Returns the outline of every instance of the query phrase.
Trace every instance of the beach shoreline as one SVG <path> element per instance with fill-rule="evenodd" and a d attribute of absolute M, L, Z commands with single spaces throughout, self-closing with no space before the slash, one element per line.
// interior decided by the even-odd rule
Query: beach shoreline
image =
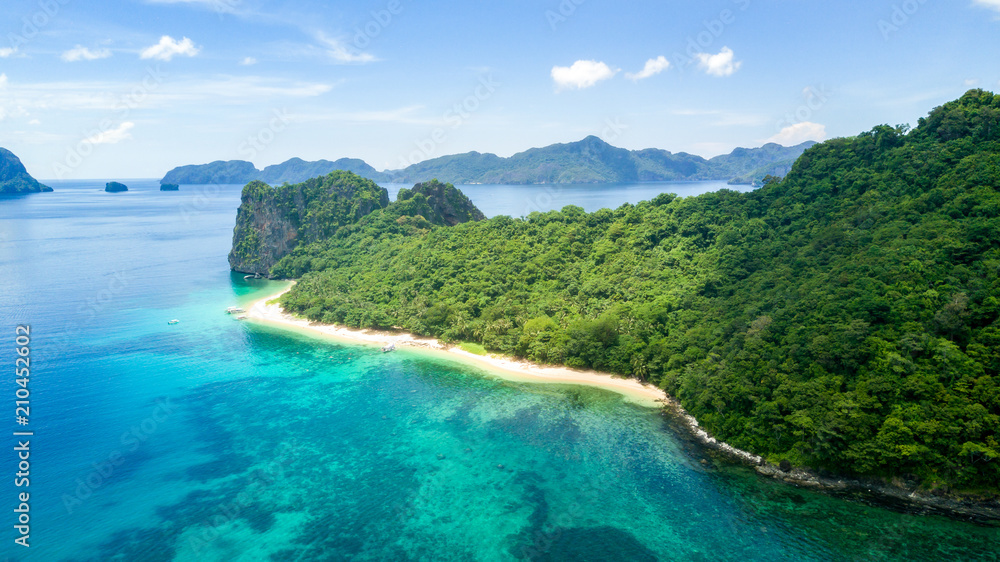
<path fill-rule="evenodd" d="M 429 352 L 446 359 L 476 366 L 505 380 L 538 384 L 580 385 L 600 388 L 618 393 L 630 402 L 644 407 L 660 409 L 674 421 L 673 426 L 689 437 L 691 444 L 720 455 L 730 461 L 752 467 L 759 475 L 799 487 L 844 496 L 851 494 L 871 498 L 888 508 L 916 514 L 933 513 L 981 522 L 994 522 L 1000 520 L 1000 502 L 995 498 L 976 499 L 946 494 L 934 494 L 909 486 L 874 479 L 831 476 L 801 467 L 785 470 L 758 455 L 738 448 L 717 439 L 702 428 L 696 419 L 681 406 L 679 402 L 661 389 L 636 380 L 599 372 L 578 370 L 565 367 L 547 366 L 496 354 L 479 356 L 433 338 L 418 337 L 410 333 L 347 328 L 298 318 L 286 312 L 274 301 L 295 286 L 294 280 L 280 292 L 254 301 L 247 309 L 247 318 L 255 322 L 350 343 L 380 347 L 392 342 L 398 347 L 417 349 Z"/>
<path fill-rule="evenodd" d="M 366 329 L 356 329 L 316 322 L 296 317 L 284 311 L 278 303 L 270 303 L 292 289 L 294 282 L 281 291 L 254 301 L 247 309 L 247 319 L 261 324 L 279 326 L 352 343 L 381 347 L 392 342 L 398 348 L 410 348 L 434 352 L 439 356 L 479 367 L 503 379 L 518 382 L 591 386 L 616 392 L 632 403 L 651 408 L 660 408 L 669 404 L 679 407 L 663 390 L 637 380 L 594 371 L 587 371 L 558 366 L 547 366 L 496 354 L 478 355 L 465 351 L 454 345 L 444 343 L 434 338 L 422 337 L 406 332 L 395 332 Z"/>

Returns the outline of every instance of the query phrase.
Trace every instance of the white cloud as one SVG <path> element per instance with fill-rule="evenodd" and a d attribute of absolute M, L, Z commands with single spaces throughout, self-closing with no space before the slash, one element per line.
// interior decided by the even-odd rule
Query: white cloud
<path fill-rule="evenodd" d="M 316 38 L 322 45 L 327 55 L 336 62 L 342 64 L 363 64 L 379 60 L 375 56 L 369 53 L 354 51 L 344 45 L 341 41 L 331 38 L 320 32 L 316 34 Z"/>
<path fill-rule="evenodd" d="M 642 80 L 653 76 L 667 70 L 670 66 L 669 60 L 664 56 L 660 56 L 655 59 L 649 59 L 645 64 L 643 70 L 637 73 L 626 73 L 625 76 L 634 81 Z"/>
<path fill-rule="evenodd" d="M 239 64 L 243 66 L 251 66 L 257 64 L 257 59 L 253 57 L 245 57 L 245 58 L 241 60 Z"/>
<path fill-rule="evenodd" d="M 75 47 L 65 52 L 61 56 L 62 60 L 69 62 L 73 62 L 83 60 L 91 61 L 111 57 L 112 55 L 111 51 L 107 49 L 99 49 L 94 51 L 82 46 L 78 45 Z"/>
<path fill-rule="evenodd" d="M 0 90 L 6 89 L 8 83 L 8 79 L 7 74 L 3 73 L 1 74 L 0 75 Z"/>
<path fill-rule="evenodd" d="M 591 87 L 601 81 L 612 78 L 619 70 L 611 69 L 606 63 L 589 60 L 579 60 L 569 67 L 554 66 L 551 71 L 551 75 L 560 90 L 570 88 L 582 89 Z"/>
<path fill-rule="evenodd" d="M 974 0 L 974 4 L 980 6 L 1000 11 L 1000 0 Z"/>
<path fill-rule="evenodd" d="M 827 136 L 825 125 L 809 122 L 802 122 L 784 128 L 778 133 L 769 138 L 766 142 L 772 142 L 787 146 L 793 146 L 809 140 L 818 141 L 826 140 Z"/>
<path fill-rule="evenodd" d="M 717 54 L 713 55 L 706 53 L 700 53 L 696 55 L 700 68 L 704 70 L 709 75 L 721 77 L 729 76 L 735 73 L 742 65 L 742 61 L 734 61 L 734 53 L 729 47 L 723 47 L 721 51 Z"/>
<path fill-rule="evenodd" d="M 93 144 L 116 144 L 124 140 L 133 138 L 129 132 L 135 125 L 131 122 L 123 122 L 119 127 L 98 133 L 85 140 Z"/>
<path fill-rule="evenodd" d="M 196 47 L 189 38 L 185 37 L 178 41 L 167 35 L 161 37 L 159 43 L 143 50 L 139 56 L 143 59 L 150 59 L 152 58 L 165 61 L 170 61 L 175 55 L 181 55 L 191 57 L 195 56 L 201 49 Z"/>
<path fill-rule="evenodd" d="M 7 58 L 11 56 L 16 53 L 17 49 L 13 48 L 6 47 L 4 48 L 0 48 L 0 58 Z"/>
<path fill-rule="evenodd" d="M 28 122 L 29 126 L 30 125 L 36 126 L 41 124 L 41 121 L 37 119 L 33 119 Z"/>
<path fill-rule="evenodd" d="M 973 87 L 979 84 L 979 80 L 974 78 L 972 78 L 964 80 L 964 85 L 968 87 Z"/>
<path fill-rule="evenodd" d="M 317 97 L 332 91 L 336 84 L 294 81 L 271 77 L 222 75 L 209 78 L 171 80 L 169 87 L 165 85 L 148 91 L 141 103 L 142 109 L 160 109 L 182 107 L 188 104 L 224 100 L 229 105 L 249 105 L 263 102 L 274 103 L 292 98 Z M 130 93 L 137 84 L 130 80 L 113 81 L 93 80 L 25 83 L 19 81 L 8 83 L 0 74 L 0 103 L 8 108 L 19 107 L 36 114 L 89 111 L 114 112 L 135 102 Z M 121 92 L 115 96 L 109 92 Z"/>

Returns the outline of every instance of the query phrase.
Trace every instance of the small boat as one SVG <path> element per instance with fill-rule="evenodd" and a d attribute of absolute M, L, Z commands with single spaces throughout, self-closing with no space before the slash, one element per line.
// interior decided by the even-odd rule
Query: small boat
<path fill-rule="evenodd" d="M 244 276 L 244 280 L 260 279 L 263 277 L 258 273 L 256 273 L 252 275 L 246 275 Z"/>
<path fill-rule="evenodd" d="M 244 314 L 243 314 L 236 316 L 236 320 L 244 320 L 248 318 L 248 315 Z"/>
<path fill-rule="evenodd" d="M 235 306 L 231 306 L 233 307 L 228 307 L 226 311 L 227 314 L 235 314 L 242 313 L 246 312 L 243 308 Z"/>
<path fill-rule="evenodd" d="M 179 320 L 175 319 L 168 321 L 168 325 L 174 325 L 179 323 Z"/>
<path fill-rule="evenodd" d="M 390 343 L 382 347 L 381 350 L 384 353 L 390 352 L 395 350 L 395 344 L 394 342 L 390 342 Z"/>

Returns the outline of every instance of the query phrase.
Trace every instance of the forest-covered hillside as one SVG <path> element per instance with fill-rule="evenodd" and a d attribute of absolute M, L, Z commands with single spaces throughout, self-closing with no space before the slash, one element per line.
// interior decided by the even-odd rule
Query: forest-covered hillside
<path fill-rule="evenodd" d="M 503 217 L 439 227 L 378 209 L 325 240 L 298 246 L 271 270 L 274 274 L 302 279 L 282 300 L 286 308 L 314 319 L 357 326 L 396 327 L 449 340 L 478 342 L 489 349 L 535 360 L 633 375 L 667 389 L 716 437 L 769 458 L 848 474 L 916 477 L 926 485 L 996 492 L 1000 479 L 1000 96 L 974 89 L 960 99 L 935 109 L 914 128 L 882 125 L 852 138 L 834 139 L 808 149 L 785 178 L 748 194 L 726 191 L 681 199 L 665 193 L 647 202 L 587 214 L 577 206 L 518 219 Z"/>

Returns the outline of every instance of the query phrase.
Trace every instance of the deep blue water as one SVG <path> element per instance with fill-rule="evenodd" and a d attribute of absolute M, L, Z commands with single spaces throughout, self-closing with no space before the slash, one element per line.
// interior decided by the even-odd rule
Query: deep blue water
<path fill-rule="evenodd" d="M 745 469 L 702 462 L 685 451 L 660 413 L 630 404 L 614 393 L 589 388 L 512 383 L 470 366 L 407 350 L 389 354 L 235 321 L 223 309 L 274 292 L 279 285 L 230 274 L 226 260 L 241 186 L 185 186 L 177 193 L 156 191 L 156 180 L 132 180 L 128 194 L 105 194 L 102 182 L 51 182 L 55 193 L 0 198 L 0 330 L 7 334 L 0 358 L 13 373 L 15 325 L 31 325 L 30 422 L 25 428 L 14 424 L 14 378 L 0 386 L 7 413 L 0 467 L 6 476 L 0 501 L 4 541 L 0 556 L 22 560 L 996 560 L 997 529 L 931 516 L 914 516 L 800 490 L 762 479 Z M 463 188 L 487 215 L 520 215 L 574 203 L 588 210 L 646 199 L 664 190 L 681 193 L 718 188 L 719 184 L 611 186 L 472 187 Z M 31 430 L 30 487 L 13 486 L 17 468 L 12 431 Z M 30 549 L 14 545 L 16 493 L 30 491 Z"/>

